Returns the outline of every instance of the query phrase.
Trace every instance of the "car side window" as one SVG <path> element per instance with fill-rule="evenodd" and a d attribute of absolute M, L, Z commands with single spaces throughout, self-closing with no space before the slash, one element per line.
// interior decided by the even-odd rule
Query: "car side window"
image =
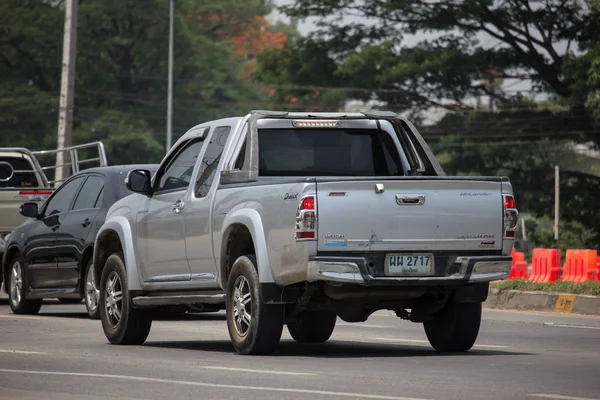
<path fill-rule="evenodd" d="M 175 155 L 168 163 L 159 177 L 155 190 L 156 192 L 179 189 L 188 187 L 195 164 L 203 145 L 204 138 L 192 139 L 181 146 L 179 151 Z"/>
<path fill-rule="evenodd" d="M 205 197 L 208 193 L 213 182 L 216 170 L 231 130 L 231 126 L 216 127 L 211 136 L 210 141 L 203 156 L 202 161 L 195 186 L 195 197 Z"/>
<path fill-rule="evenodd" d="M 94 205 L 94 208 L 101 208 L 103 207 L 103 203 L 104 187 L 103 187 L 100 192 L 98 196 Z"/>
<path fill-rule="evenodd" d="M 84 177 L 77 177 L 65 183 L 58 188 L 48 202 L 43 215 L 48 216 L 65 212 L 69 210 L 75 196 L 84 180 Z"/>
<path fill-rule="evenodd" d="M 88 178 L 83 185 L 81 190 L 78 195 L 72 210 L 93 209 L 104 186 L 104 179 L 99 176 L 92 175 L 88 177 Z"/>

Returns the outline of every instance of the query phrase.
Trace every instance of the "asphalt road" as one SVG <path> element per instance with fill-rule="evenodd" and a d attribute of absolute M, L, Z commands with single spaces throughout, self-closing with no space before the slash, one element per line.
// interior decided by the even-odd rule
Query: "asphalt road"
<path fill-rule="evenodd" d="M 339 321 L 331 341 L 321 345 L 299 345 L 292 341 L 286 329 L 278 351 L 272 357 L 237 356 L 230 345 L 223 313 L 184 315 L 155 321 L 147 342 L 144 346 L 122 347 L 108 345 L 98 321 L 87 320 L 83 305 L 63 305 L 47 300 L 38 316 L 17 316 L 12 314 L 4 296 L 0 299 L 0 399 L 92 400 L 103 399 L 250 399 L 272 400 L 320 399 L 429 399 L 433 400 L 498 399 L 600 399 L 600 319 L 553 314 L 486 311 L 479 339 L 474 349 L 466 354 L 439 355 L 430 348 L 421 326 L 400 320 L 388 312 L 379 312 L 362 324 L 347 324 Z"/>

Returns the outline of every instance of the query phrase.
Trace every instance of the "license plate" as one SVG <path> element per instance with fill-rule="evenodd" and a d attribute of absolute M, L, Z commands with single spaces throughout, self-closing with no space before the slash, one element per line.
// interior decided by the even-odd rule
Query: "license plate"
<path fill-rule="evenodd" d="M 434 272 L 434 258 L 432 254 L 389 254 L 386 256 L 385 267 L 385 271 L 387 275 L 412 276 L 432 275 Z"/>

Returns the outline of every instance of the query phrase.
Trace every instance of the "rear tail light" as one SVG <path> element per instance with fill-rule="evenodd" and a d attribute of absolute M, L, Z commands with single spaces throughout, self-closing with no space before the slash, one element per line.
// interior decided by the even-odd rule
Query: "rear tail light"
<path fill-rule="evenodd" d="M 504 224 L 504 238 L 511 239 L 515 237 L 515 231 L 517 227 L 518 221 L 518 214 L 514 197 L 511 195 L 503 195 L 504 205 L 504 216 L 503 220 Z"/>
<path fill-rule="evenodd" d="M 52 193 L 52 191 L 44 190 L 23 190 L 25 191 L 20 191 L 19 194 L 25 196 L 45 195 L 51 195 Z"/>
<path fill-rule="evenodd" d="M 317 222 L 317 218 L 316 199 L 314 195 L 310 195 L 302 198 L 300 202 L 296 216 L 295 236 L 296 240 L 316 240 Z"/>
<path fill-rule="evenodd" d="M 32 189 L 34 190 L 21 190 L 18 195 L 14 196 L 16 200 L 29 201 L 43 201 L 54 192 L 51 190 L 38 190 Z"/>

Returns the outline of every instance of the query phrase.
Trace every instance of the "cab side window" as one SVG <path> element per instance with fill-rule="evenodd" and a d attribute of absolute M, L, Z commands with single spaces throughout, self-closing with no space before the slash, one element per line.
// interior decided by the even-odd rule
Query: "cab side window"
<path fill-rule="evenodd" d="M 214 180 L 215 174 L 225 146 L 229 137 L 231 130 L 231 126 L 216 127 L 211 136 L 210 141 L 203 156 L 202 161 L 195 186 L 195 196 L 199 198 L 204 197 L 208 194 Z"/>
<path fill-rule="evenodd" d="M 187 188 L 191 180 L 191 176 L 198 157 L 204 142 L 204 138 L 195 138 L 181 145 L 180 149 L 168 163 L 158 178 L 157 185 L 155 189 L 156 192 L 164 191 L 168 191 Z"/>

